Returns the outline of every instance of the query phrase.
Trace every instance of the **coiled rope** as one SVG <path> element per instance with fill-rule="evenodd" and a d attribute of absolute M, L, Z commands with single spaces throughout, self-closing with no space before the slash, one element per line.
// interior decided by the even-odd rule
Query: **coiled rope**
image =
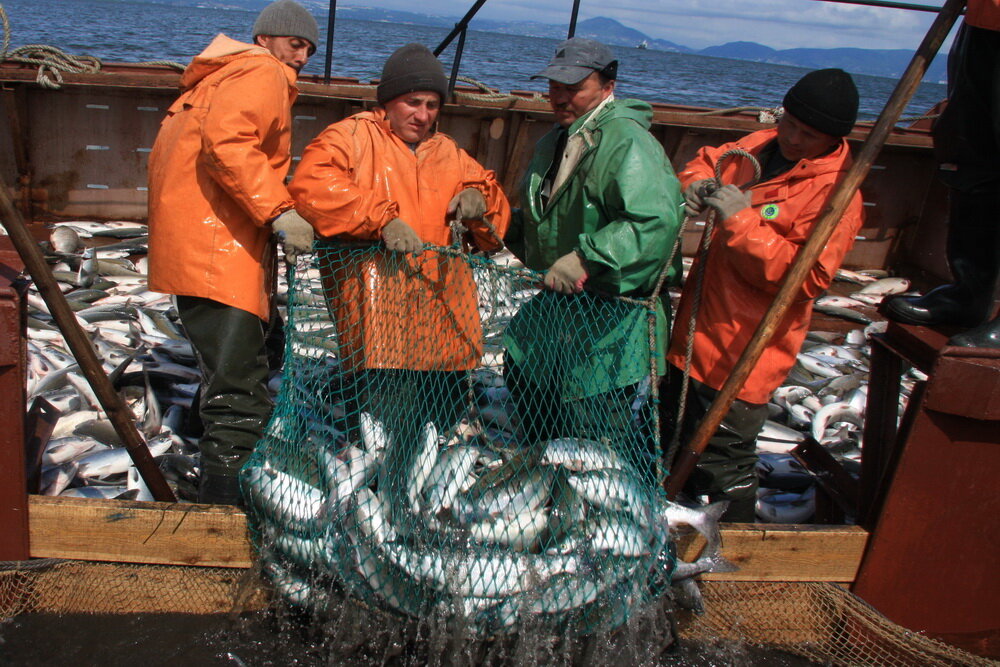
<path fill-rule="evenodd" d="M 688 327 L 682 383 L 673 435 L 664 459 L 670 466 L 674 459 L 680 446 L 680 434 L 687 402 L 691 367 L 693 356 L 694 336 L 708 254 L 714 230 L 717 215 L 715 209 L 710 208 L 706 219 L 706 223 L 698 253 L 691 313 L 688 323 Z M 731 149 L 720 156 L 715 165 L 715 178 L 709 189 L 713 191 L 722 187 L 722 166 L 727 159 L 734 157 L 742 157 L 750 161 L 754 169 L 754 179 L 745 185 L 749 186 L 759 181 L 761 174 L 761 166 L 753 155 L 742 149 Z"/>
<path fill-rule="evenodd" d="M 35 44 L 26 45 L 9 51 L 11 32 L 9 19 L 4 7 L 0 3 L 0 19 L 3 25 L 3 43 L 0 59 L 9 61 L 38 66 L 36 81 L 43 87 L 51 89 L 60 89 L 63 82 L 63 72 L 90 74 L 98 73 L 102 68 L 101 60 L 93 56 L 84 55 L 76 56 L 68 54 L 54 46 Z M 183 71 L 186 66 L 172 61 L 143 61 L 136 65 L 155 65 L 168 66 Z"/>

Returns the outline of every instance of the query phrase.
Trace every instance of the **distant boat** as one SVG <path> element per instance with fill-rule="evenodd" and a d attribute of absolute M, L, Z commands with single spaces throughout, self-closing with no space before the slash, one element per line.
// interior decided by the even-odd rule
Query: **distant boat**
<path fill-rule="evenodd" d="M 643 39 L 637 46 L 638 49 L 646 49 L 648 48 L 648 44 L 647 40 Z"/>

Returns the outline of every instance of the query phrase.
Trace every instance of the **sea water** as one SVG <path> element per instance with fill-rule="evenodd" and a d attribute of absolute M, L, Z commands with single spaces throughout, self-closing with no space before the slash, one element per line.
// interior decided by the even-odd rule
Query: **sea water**
<path fill-rule="evenodd" d="M 257 13 L 245 10 L 179 6 L 131 0 L 1 0 L 10 21 L 10 50 L 28 44 L 48 44 L 75 55 L 91 55 L 110 62 L 171 61 L 186 64 L 219 32 L 247 42 Z M 706 107 L 779 106 L 786 90 L 808 70 L 795 67 L 617 46 L 612 49 L 620 61 L 617 94 L 649 101 Z M 512 90 L 546 91 L 546 83 L 529 78 L 542 69 L 554 51 L 557 40 L 469 30 L 459 73 L 505 92 Z M 368 81 L 378 77 L 385 59 L 398 47 L 409 42 L 421 42 L 433 49 L 449 34 L 447 28 L 340 19 L 335 24 L 331 74 Z M 860 119 L 874 120 L 890 96 L 896 80 L 856 74 L 860 97 Z M 905 115 L 920 116 L 946 96 L 945 86 L 934 83 L 922 83 Z M 324 42 L 303 71 L 307 74 L 324 73 Z M 450 71 L 457 40 L 440 55 L 446 69 Z M 320 15 L 321 40 L 325 42 L 326 18 Z M 530 13 L 512 18 L 534 20 Z"/>

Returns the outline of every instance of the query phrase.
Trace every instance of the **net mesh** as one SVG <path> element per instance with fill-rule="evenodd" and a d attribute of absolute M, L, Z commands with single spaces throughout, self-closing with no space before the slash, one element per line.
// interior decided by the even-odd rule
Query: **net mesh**
<path fill-rule="evenodd" d="M 656 462 L 656 401 L 649 398 L 650 377 L 663 367 L 655 330 L 666 330 L 664 309 L 655 298 L 649 302 L 591 294 L 565 295 L 538 290 L 539 274 L 446 248 L 426 248 L 418 255 L 392 253 L 379 246 L 319 243 L 312 265 L 293 274 L 288 291 L 284 378 L 272 419 L 241 477 L 264 573 L 287 603 L 323 613 L 334 589 L 394 613 L 418 618 L 443 611 L 461 618 L 475 635 L 510 632 L 523 616 L 550 630 L 586 633 L 616 628 L 666 589 L 674 560 Z"/>
<path fill-rule="evenodd" d="M 847 590 L 830 583 L 802 582 L 733 582 L 711 581 L 702 583 L 706 612 L 700 616 L 677 614 L 677 635 L 682 642 L 707 648 L 726 643 L 779 649 L 823 664 L 904 666 L 917 665 L 996 665 L 1000 663 L 977 656 L 893 624 Z M 152 613 L 229 614 L 236 612 L 261 612 L 277 604 L 255 570 L 52 560 L 0 563 L 0 623 L 16 618 L 29 619 L 32 614 L 148 614 Z M 323 641 L 333 657 L 349 654 L 360 665 L 359 655 L 373 655 L 372 664 L 384 664 L 386 645 L 403 646 L 409 655 L 427 655 L 434 634 L 427 629 L 434 619 L 413 620 L 368 606 L 354 598 L 332 598 L 330 610 L 338 621 L 330 626 Z M 640 645 L 651 643 L 651 629 L 658 631 L 662 616 L 671 610 L 668 598 L 637 612 L 625 627 L 590 646 L 590 664 L 620 663 L 623 652 L 615 653 L 623 638 Z M 496 641 L 461 645 L 459 655 L 474 656 L 470 664 L 494 664 L 485 657 L 498 653 Z M 517 657 L 518 651 L 507 639 L 507 657 Z M 552 663 L 568 662 L 567 655 L 557 654 Z M 653 651 L 663 646 L 654 642 Z"/>

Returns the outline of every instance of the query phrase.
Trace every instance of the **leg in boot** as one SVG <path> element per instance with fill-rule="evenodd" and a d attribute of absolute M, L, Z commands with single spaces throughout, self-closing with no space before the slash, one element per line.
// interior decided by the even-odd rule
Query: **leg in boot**
<path fill-rule="evenodd" d="M 199 499 L 204 502 L 232 503 L 239 496 L 233 496 L 233 482 L 259 440 L 273 406 L 265 385 L 268 369 L 264 340 L 264 324 L 253 314 L 206 299 L 191 297 L 177 297 L 178 309 L 183 325 L 196 351 L 203 376 L 200 410 L 204 431 L 199 443 L 202 459 L 202 478 L 204 488 L 199 490 Z"/>
<path fill-rule="evenodd" d="M 941 324 L 968 327 L 979 325 L 988 317 L 992 301 L 992 294 L 998 271 L 997 244 L 1000 197 L 993 193 L 971 193 L 952 191 L 947 248 L 948 261 L 955 280 L 953 284 L 940 286 L 920 297 L 897 297 L 887 302 L 883 311 L 889 318 L 903 323 L 930 326 Z"/>
<path fill-rule="evenodd" d="M 961 347 L 988 349 L 1000 349 L 1000 316 L 997 316 L 991 321 L 952 337 L 949 341 L 950 345 Z"/>

